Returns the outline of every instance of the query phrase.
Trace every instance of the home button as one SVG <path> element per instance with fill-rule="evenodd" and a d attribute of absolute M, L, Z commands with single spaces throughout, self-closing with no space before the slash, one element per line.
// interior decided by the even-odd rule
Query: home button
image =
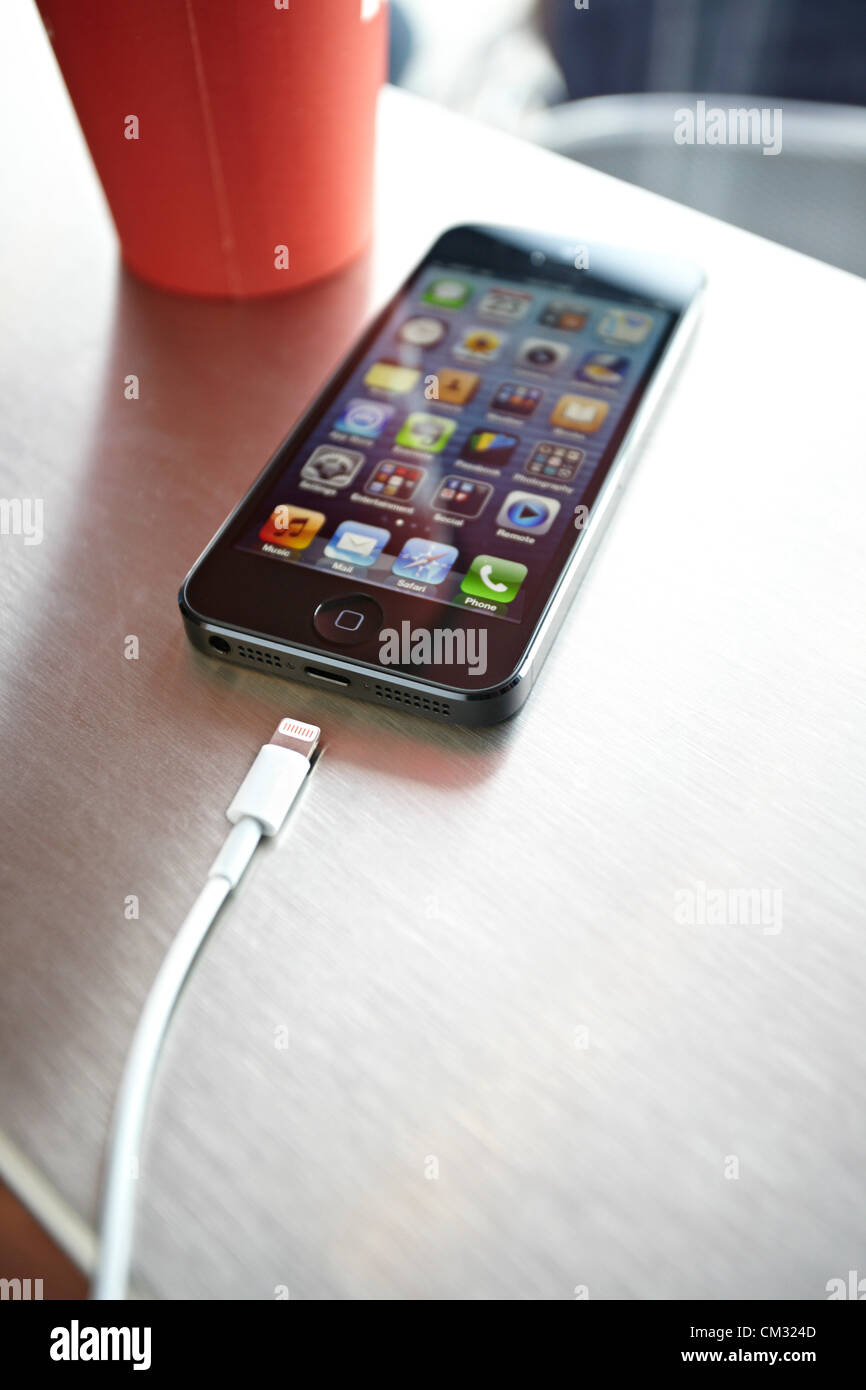
<path fill-rule="evenodd" d="M 314 626 L 321 637 L 332 643 L 351 645 L 371 640 L 378 634 L 385 622 L 382 607 L 371 597 L 360 593 L 326 600 L 316 608 L 313 619 Z"/>

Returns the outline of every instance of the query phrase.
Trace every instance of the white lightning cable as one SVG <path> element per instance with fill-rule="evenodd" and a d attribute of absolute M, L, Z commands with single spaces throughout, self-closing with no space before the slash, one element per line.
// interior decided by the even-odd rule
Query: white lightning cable
<path fill-rule="evenodd" d="M 132 1250 L 138 1161 L 150 1094 L 163 1039 L 185 981 L 226 897 L 238 884 L 263 835 L 274 836 L 281 827 L 307 775 L 321 733 L 317 727 L 284 718 L 269 744 L 263 746 L 225 815 L 234 825 L 210 870 L 206 882 L 166 954 L 141 1013 L 128 1057 L 115 1107 L 105 1167 L 98 1256 L 91 1294 L 97 1300 L 121 1300 L 127 1296 Z"/>

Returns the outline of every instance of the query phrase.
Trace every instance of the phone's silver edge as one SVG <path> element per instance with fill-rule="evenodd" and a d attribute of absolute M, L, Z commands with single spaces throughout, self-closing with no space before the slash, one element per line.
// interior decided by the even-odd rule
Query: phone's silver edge
<path fill-rule="evenodd" d="M 530 644 L 515 674 L 531 686 L 570 604 L 578 589 L 638 456 L 640 447 L 693 334 L 702 310 L 705 289 L 703 285 L 696 293 L 664 351 L 648 388 L 629 427 L 594 505 L 578 546 L 563 570 Z"/>
<path fill-rule="evenodd" d="M 513 691 L 509 712 L 514 712 L 525 702 L 546 655 L 585 574 L 638 455 L 641 444 L 689 342 L 701 312 L 705 291 L 705 283 L 695 294 L 662 355 L 647 390 L 626 433 L 596 501 L 577 548 L 564 567 L 530 643 L 512 675 L 498 686 L 476 691 L 465 691 L 391 672 L 352 659 L 348 654 L 329 654 L 314 648 L 305 648 L 238 630 L 189 614 L 201 632 L 237 640 L 239 635 L 262 649 L 303 660 L 309 659 L 321 666 L 364 673 L 410 692 L 445 699 L 456 704 L 478 704 L 499 699 L 507 691 Z M 246 501 L 248 492 L 237 504 L 191 568 L 181 587 L 181 596 L 185 593 L 186 583 L 205 555 L 216 545 Z M 305 418 L 316 410 L 317 397 L 294 426 L 292 433 L 302 430 Z M 262 473 L 270 467 L 271 459 Z"/>

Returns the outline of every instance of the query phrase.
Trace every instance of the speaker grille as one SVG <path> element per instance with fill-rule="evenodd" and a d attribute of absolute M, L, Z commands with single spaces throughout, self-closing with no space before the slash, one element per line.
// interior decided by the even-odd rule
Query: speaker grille
<path fill-rule="evenodd" d="M 373 687 L 375 697 L 381 701 L 414 707 L 444 717 L 450 717 L 451 712 L 450 705 L 447 701 L 442 701 L 424 696 L 392 686 L 376 683 Z"/>
<path fill-rule="evenodd" d="M 291 669 L 292 663 L 282 657 L 278 654 L 265 649 L 261 649 L 250 645 L 238 643 L 235 649 L 235 654 L 243 660 L 278 669 Z"/>

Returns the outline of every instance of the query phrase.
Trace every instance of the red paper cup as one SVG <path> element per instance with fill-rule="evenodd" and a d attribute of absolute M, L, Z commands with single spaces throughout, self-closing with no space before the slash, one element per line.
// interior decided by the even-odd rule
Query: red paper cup
<path fill-rule="evenodd" d="M 117 225 L 124 262 L 138 276 L 163 288 L 203 295 L 239 297 L 286 291 L 324 276 L 350 261 L 367 243 L 371 229 L 375 104 L 386 66 L 387 6 L 379 0 L 150 0 L 133 6 L 114 0 L 36 0 Z"/>

